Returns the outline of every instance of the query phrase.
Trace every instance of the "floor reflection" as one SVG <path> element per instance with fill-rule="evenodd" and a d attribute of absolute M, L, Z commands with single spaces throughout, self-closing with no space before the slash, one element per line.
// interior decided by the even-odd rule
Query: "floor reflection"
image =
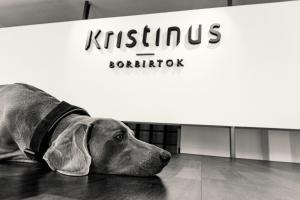
<path fill-rule="evenodd" d="M 99 184 L 94 184 L 94 179 L 91 175 L 89 178 L 88 193 L 93 194 L 103 195 L 107 198 L 102 199 L 113 199 L 113 197 L 118 197 L 118 199 L 131 199 L 129 200 L 136 199 L 153 199 L 162 200 L 166 199 L 166 188 L 161 179 L 157 176 L 153 177 L 138 177 L 120 176 L 106 175 L 102 175 L 103 179 Z"/>
<path fill-rule="evenodd" d="M 73 177 L 62 175 L 58 173 L 50 171 L 46 171 L 42 168 L 36 165 L 11 163 L 0 163 L 0 200 L 16 199 L 31 200 L 104 200 L 200 200 L 208 199 L 213 200 L 227 199 L 234 200 L 240 200 L 242 196 L 252 200 L 265 199 L 299 199 L 300 193 L 300 165 L 298 164 L 272 162 L 271 164 L 264 161 L 258 161 L 238 159 L 233 161 L 227 158 L 223 158 L 187 155 L 182 154 L 173 157 L 168 166 L 156 177 L 141 178 L 141 177 L 118 176 L 108 175 L 91 175 L 83 177 Z"/>
<path fill-rule="evenodd" d="M 165 200 L 167 196 L 167 191 L 165 186 L 161 179 L 157 176 L 151 177 L 135 177 L 111 175 L 95 175 L 97 174 L 81 177 L 73 177 L 62 175 L 58 173 L 49 171 L 34 165 L 26 166 L 26 167 L 6 165 L 7 169 L 3 169 L 5 165 L 1 165 L 0 170 L 0 175 L 1 177 L 0 182 L 2 187 L 0 189 L 0 199 L 9 199 L 10 195 L 18 199 L 51 199 L 55 197 L 62 199 L 115 199 L 113 200 L 119 199 L 126 200 L 141 199 L 145 200 L 150 199 Z"/>

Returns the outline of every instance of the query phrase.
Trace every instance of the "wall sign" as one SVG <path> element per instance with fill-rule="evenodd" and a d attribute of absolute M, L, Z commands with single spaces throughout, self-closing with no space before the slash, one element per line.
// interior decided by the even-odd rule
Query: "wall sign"
<path fill-rule="evenodd" d="M 113 118 L 124 121 L 159 123 L 276 128 L 300 129 L 300 92 L 299 87 L 300 61 L 299 57 L 300 37 L 300 1 L 288 1 L 286 2 L 174 12 L 110 18 L 95 19 L 5 28 L 0 28 L 0 84 L 19 82 L 29 83 L 45 90 L 57 98 L 87 109 L 93 117 Z M 278 28 L 278 24 L 284 24 L 284 28 Z"/>
<path fill-rule="evenodd" d="M 188 43 L 191 45 L 200 45 L 202 41 L 202 26 L 200 23 L 196 28 L 196 35 L 194 39 L 192 35 L 193 30 L 193 26 L 190 26 L 188 30 L 187 29 L 188 34 L 184 34 L 179 26 L 172 26 L 167 28 L 166 35 L 166 40 L 164 41 L 161 40 L 161 28 L 157 28 L 156 30 L 152 30 L 147 24 L 143 29 L 142 36 L 141 38 L 137 38 L 138 32 L 136 29 L 131 29 L 127 32 L 119 31 L 116 33 L 113 31 L 107 31 L 103 34 L 101 28 L 95 31 L 89 30 L 87 36 L 85 50 L 89 51 L 93 44 L 98 50 L 103 49 L 114 48 L 110 45 L 112 40 L 115 40 L 116 48 L 134 48 L 139 42 L 145 47 L 149 47 L 150 45 L 158 47 L 164 44 L 167 46 L 171 46 L 171 41 L 175 39 L 175 46 L 178 46 L 182 40 L 182 38 L 186 35 Z M 145 67 L 154 68 L 159 68 L 164 66 L 171 67 L 184 67 L 184 58 L 179 58 L 175 59 L 157 59 L 143 60 L 129 60 L 109 61 L 109 68 L 147 68 Z M 209 36 L 211 38 L 207 41 L 211 44 L 219 43 L 221 39 L 220 25 L 219 23 L 215 23 L 210 26 L 209 31 Z M 150 53 L 137 53 L 136 56 L 155 56 L 155 51 Z M 104 39 L 102 43 L 98 40 L 101 34 L 105 35 Z M 152 34 L 156 35 L 154 41 L 150 40 L 148 36 Z M 123 40 L 128 40 L 123 46 L 121 45 Z"/>

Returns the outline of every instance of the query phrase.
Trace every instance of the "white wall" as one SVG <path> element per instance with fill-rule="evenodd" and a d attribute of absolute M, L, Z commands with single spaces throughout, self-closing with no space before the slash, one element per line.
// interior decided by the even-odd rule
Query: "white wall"
<path fill-rule="evenodd" d="M 269 160 L 268 143 L 268 134 L 267 130 L 257 129 L 237 129 L 239 128 L 235 129 L 236 135 L 236 157 L 239 158 L 257 159 L 260 160 Z"/>
<path fill-rule="evenodd" d="M 300 131 L 291 131 L 290 134 L 290 140 L 291 156 L 291 162 L 296 162 L 300 163 Z"/>
<path fill-rule="evenodd" d="M 235 128 L 236 138 L 236 157 L 239 158 L 275 161 L 300 163 L 300 131 L 289 131 L 275 130 L 257 129 Z M 229 157 L 229 128 L 210 127 L 194 126 L 183 126 L 181 136 L 181 152 L 191 154 L 206 155 L 226 157 Z"/>
<path fill-rule="evenodd" d="M 225 157 L 229 157 L 229 128 L 214 127 L 210 127 L 188 126 L 182 126 L 181 131 L 181 153 L 195 154 L 202 155 L 207 155 Z"/>
<path fill-rule="evenodd" d="M 292 2 L 224 8 L 218 8 L 146 15 L 49 24 L 11 28 L 1 28 L 0 33 L 0 53 L 1 57 L 0 74 L 0 84 L 16 82 L 27 82 L 43 89 L 60 98 L 88 109 L 93 116 L 110 117 L 125 121 L 232 126 L 286 128 L 300 128 L 299 120 L 300 116 L 299 67 L 300 25 L 298 21 L 300 14 L 300 1 Z M 182 28 L 184 37 L 190 25 L 197 26 L 200 22 L 203 27 L 203 37 L 202 44 L 196 47 L 189 45 L 184 38 L 178 47 L 171 46 L 151 47 L 145 48 L 140 45 L 132 49 L 121 48 L 121 49 L 112 48 L 100 51 L 94 48 L 90 51 L 85 51 L 84 46 L 88 30 L 95 30 L 100 28 L 103 32 L 112 30 L 116 32 L 120 30 L 124 31 L 134 28 L 141 32 L 145 24 L 154 29 L 161 26 L 164 40 L 167 27 L 176 25 Z M 137 69 L 109 69 L 108 65 L 109 61 L 144 59 L 151 58 L 139 58 L 134 54 L 149 51 L 155 52 L 154 59 L 181 58 L 185 60 L 185 68 Z M 215 45 L 208 45 L 209 34 L 208 29 L 211 24 L 216 22 L 221 24 L 220 30 L 222 34 L 221 42 Z M 105 37 L 100 38 L 101 43 Z"/>

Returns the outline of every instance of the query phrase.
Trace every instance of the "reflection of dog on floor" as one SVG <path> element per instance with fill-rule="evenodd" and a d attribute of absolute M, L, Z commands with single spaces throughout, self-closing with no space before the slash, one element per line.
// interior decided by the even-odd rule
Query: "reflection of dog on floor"
<path fill-rule="evenodd" d="M 32 86 L 24 84 L 0 85 L 0 160 L 13 160 L 26 161 L 33 160 L 48 165 L 51 169 L 67 175 L 79 176 L 86 175 L 90 172 L 110 174 L 118 174 L 142 176 L 147 176 L 159 173 L 168 163 L 170 159 L 170 153 L 155 146 L 136 139 L 132 130 L 121 122 L 111 119 L 102 119 L 90 117 L 86 111 L 80 108 L 58 100 L 45 92 Z"/>

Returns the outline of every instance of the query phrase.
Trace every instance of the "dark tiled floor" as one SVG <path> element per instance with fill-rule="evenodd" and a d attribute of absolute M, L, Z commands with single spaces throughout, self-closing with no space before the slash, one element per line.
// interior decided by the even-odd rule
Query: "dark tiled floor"
<path fill-rule="evenodd" d="M 281 163 L 238 159 L 232 160 L 225 158 L 189 155 L 182 154 L 173 157 L 170 163 L 158 177 L 145 178 L 105 175 L 92 175 L 84 177 L 69 177 L 53 172 L 46 171 L 38 166 L 32 164 L 10 163 L 0 163 L 0 199 L 50 200 L 99 199 L 108 200 L 112 199 L 129 200 L 202 200 L 292 200 L 296 200 L 300 199 L 300 164 Z"/>

